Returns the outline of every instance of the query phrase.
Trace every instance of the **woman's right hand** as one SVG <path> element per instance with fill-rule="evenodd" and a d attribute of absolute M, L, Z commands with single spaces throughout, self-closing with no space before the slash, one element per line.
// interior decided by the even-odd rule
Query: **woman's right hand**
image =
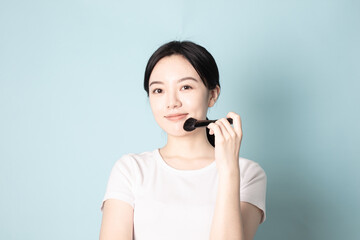
<path fill-rule="evenodd" d="M 239 115 L 233 112 L 229 112 L 226 117 L 233 119 L 233 128 L 226 118 L 219 119 L 214 123 L 209 124 L 208 127 L 210 130 L 209 134 L 215 134 L 215 158 L 216 164 L 218 168 L 219 174 L 223 174 L 234 173 L 234 171 L 239 172 L 239 154 L 242 137 L 241 119 Z"/>

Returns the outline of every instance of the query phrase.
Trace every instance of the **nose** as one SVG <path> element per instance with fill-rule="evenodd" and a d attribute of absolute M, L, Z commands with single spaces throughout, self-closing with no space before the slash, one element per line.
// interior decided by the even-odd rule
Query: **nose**
<path fill-rule="evenodd" d="M 181 102 L 176 93 L 171 93 L 169 94 L 168 95 L 167 107 L 168 109 L 172 109 L 176 108 L 181 107 Z"/>

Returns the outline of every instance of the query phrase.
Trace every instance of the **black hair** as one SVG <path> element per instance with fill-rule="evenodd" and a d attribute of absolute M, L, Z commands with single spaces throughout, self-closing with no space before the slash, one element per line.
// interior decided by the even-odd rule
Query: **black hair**
<path fill-rule="evenodd" d="M 219 73 L 217 65 L 212 55 L 203 47 L 197 44 L 190 41 L 171 41 L 159 47 L 152 55 L 149 59 L 145 70 L 144 79 L 144 88 L 149 97 L 149 82 L 150 76 L 154 68 L 158 61 L 165 57 L 173 55 L 180 55 L 186 58 L 198 73 L 205 86 L 210 90 L 215 89 L 218 85 L 220 88 L 219 77 Z M 215 145 L 214 135 L 209 135 L 209 129 L 207 129 L 207 137 L 212 146 L 216 146 Z"/>

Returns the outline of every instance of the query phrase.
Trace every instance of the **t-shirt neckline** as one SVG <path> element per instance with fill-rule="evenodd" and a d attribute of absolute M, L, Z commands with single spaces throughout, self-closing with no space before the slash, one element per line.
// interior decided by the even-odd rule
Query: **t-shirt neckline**
<path fill-rule="evenodd" d="M 197 174 L 205 172 L 210 170 L 216 167 L 216 161 L 214 161 L 210 164 L 202 168 L 193 170 L 183 170 L 174 168 L 167 164 L 161 155 L 159 149 L 155 149 L 154 152 L 155 157 L 157 162 L 163 167 L 168 170 L 179 174 L 187 174 L 185 175 L 193 174 Z"/>

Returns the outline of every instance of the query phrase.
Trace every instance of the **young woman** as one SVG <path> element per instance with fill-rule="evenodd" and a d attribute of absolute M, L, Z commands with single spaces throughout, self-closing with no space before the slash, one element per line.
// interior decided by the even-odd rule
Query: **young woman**
<path fill-rule="evenodd" d="M 225 117 L 205 127 L 188 132 L 182 128 L 187 118 L 206 119 L 208 108 L 214 105 L 220 94 L 219 72 L 214 59 L 206 49 L 189 41 L 173 41 L 162 46 L 150 57 L 145 72 L 144 87 L 148 95 L 151 108 L 156 121 L 167 134 L 167 143 L 161 148 L 139 154 L 129 154 L 122 157 L 115 163 L 110 176 L 102 207 L 103 216 L 100 234 L 100 240 L 120 239 L 153 240 L 199 240 L 212 239 L 227 240 L 231 239 L 244 240 L 253 239 L 259 224 L 265 220 L 266 174 L 256 162 L 239 157 L 242 132 L 240 116 L 232 112 L 228 113 L 226 117 L 233 119 L 233 126 Z"/>

